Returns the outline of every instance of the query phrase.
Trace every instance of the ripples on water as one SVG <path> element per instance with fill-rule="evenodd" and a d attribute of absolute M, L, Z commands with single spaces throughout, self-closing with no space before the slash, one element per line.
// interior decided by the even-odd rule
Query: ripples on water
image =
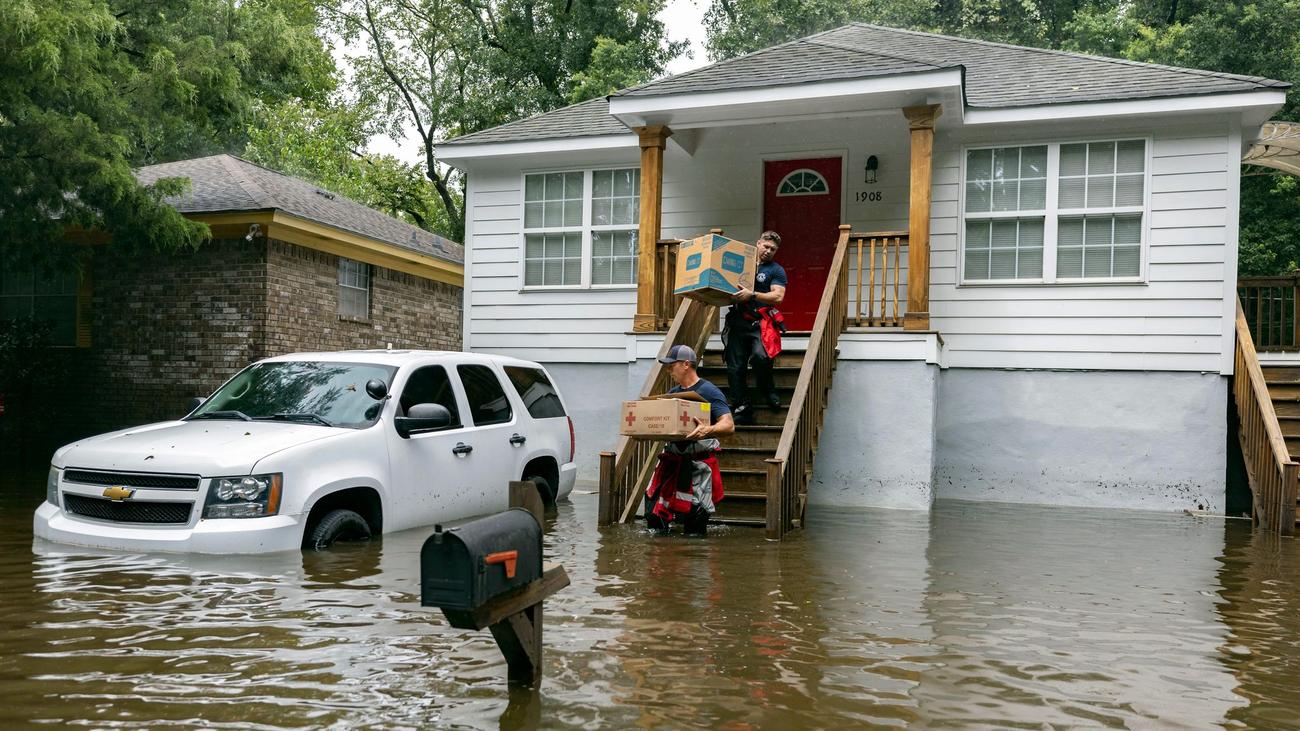
<path fill-rule="evenodd" d="M 427 530 L 387 536 L 382 542 L 323 553 L 230 558 L 109 553 L 31 542 L 29 499 L 5 497 L 0 542 L 0 721 L 6 729 L 22 725 L 98 728 L 568 728 L 1123 727 L 1138 728 L 1294 728 L 1300 695 L 1300 592 L 1294 586 L 1300 557 L 1295 541 L 1252 534 L 1248 523 L 1146 513 L 941 502 L 930 515 L 896 511 L 813 511 L 810 531 L 781 544 L 767 543 L 755 530 L 721 527 L 705 540 L 649 536 L 633 526 L 596 530 L 594 496 L 578 495 L 552 516 L 547 555 L 565 565 L 574 584 L 546 604 L 546 678 L 540 695 L 506 691 L 504 664 L 489 634 L 456 631 L 418 600 L 418 552 Z"/>

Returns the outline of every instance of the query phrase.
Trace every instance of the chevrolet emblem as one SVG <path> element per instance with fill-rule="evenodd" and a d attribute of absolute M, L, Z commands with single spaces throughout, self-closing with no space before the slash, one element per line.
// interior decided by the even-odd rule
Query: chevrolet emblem
<path fill-rule="evenodd" d="M 123 486 L 112 486 L 105 489 L 102 494 L 107 498 L 114 501 L 122 501 L 132 497 L 135 491 Z"/>

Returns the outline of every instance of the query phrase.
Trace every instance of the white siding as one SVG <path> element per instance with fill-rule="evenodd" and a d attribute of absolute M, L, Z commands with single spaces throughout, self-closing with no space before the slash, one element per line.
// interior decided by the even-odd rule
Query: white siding
<path fill-rule="evenodd" d="M 958 282 L 959 166 L 963 140 L 941 137 L 936 146 L 932 217 L 931 324 L 943 335 L 948 367 L 1152 370 L 1220 372 L 1225 346 L 1222 321 L 1225 295 L 1225 262 L 1235 261 L 1235 247 L 1229 243 L 1228 230 L 1236 225 L 1236 213 L 1229 194 L 1229 160 L 1236 164 L 1237 154 L 1230 154 L 1230 128 L 1225 122 L 1197 127 L 1126 129 L 1115 135 L 1153 135 L 1146 281 L 1140 284 L 1072 285 L 961 286 Z M 1054 141 L 1049 137 L 1007 131 L 1001 136 L 1015 145 L 1019 140 Z M 1089 137 L 1107 134 L 1093 128 Z"/>

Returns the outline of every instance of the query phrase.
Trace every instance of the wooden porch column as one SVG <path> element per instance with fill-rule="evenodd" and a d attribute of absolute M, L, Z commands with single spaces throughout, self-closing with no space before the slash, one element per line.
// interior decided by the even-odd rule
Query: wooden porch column
<path fill-rule="evenodd" d="M 656 287 L 663 285 L 655 280 L 655 263 L 656 245 L 660 235 L 662 211 L 662 190 L 663 156 L 666 140 L 673 132 L 665 125 L 650 125 L 634 128 L 639 136 L 641 152 L 640 165 L 640 208 L 638 241 L 637 302 L 633 325 L 633 332 L 651 332 L 655 330 L 656 320 L 654 309 Z"/>
<path fill-rule="evenodd" d="M 910 160 L 908 294 L 904 325 L 904 330 L 930 330 L 930 323 L 928 300 L 930 253 L 929 233 L 930 229 L 933 140 L 934 123 L 941 113 L 941 104 L 903 108 L 903 112 L 909 122 L 911 155 Z"/>

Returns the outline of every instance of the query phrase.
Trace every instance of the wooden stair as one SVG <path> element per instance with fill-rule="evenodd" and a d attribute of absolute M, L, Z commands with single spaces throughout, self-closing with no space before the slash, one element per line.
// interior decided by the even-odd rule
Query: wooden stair
<path fill-rule="evenodd" d="M 767 460 L 775 456 L 806 351 L 802 349 L 785 349 L 777 358 L 773 370 L 773 381 L 782 404 L 776 409 L 761 407 L 755 409 L 755 426 L 737 426 L 735 435 L 723 440 L 723 451 L 719 458 L 726 497 L 717 507 L 713 520 L 720 523 L 759 526 L 765 526 L 767 503 Z M 700 376 L 716 385 L 730 397 L 723 349 L 710 347 L 704 352 L 699 370 Z M 752 393 L 755 386 L 755 375 L 751 369 L 749 380 Z M 807 333 L 787 333 L 787 338 L 803 336 Z"/>
<path fill-rule="evenodd" d="M 1265 382 L 1287 450 L 1293 460 L 1300 462 L 1300 366 L 1261 366 Z M 1300 528 L 1300 497 L 1297 497 L 1297 518 L 1296 525 Z"/>

